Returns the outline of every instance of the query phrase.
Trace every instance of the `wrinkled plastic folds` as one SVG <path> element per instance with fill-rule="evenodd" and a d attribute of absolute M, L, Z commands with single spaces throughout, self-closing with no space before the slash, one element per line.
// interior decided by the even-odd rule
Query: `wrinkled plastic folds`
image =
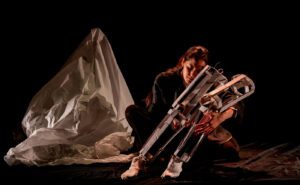
<path fill-rule="evenodd" d="M 113 162 L 129 162 L 133 156 L 120 153 L 129 149 L 133 143 L 133 139 L 130 134 L 132 130 L 125 118 L 125 110 L 127 106 L 134 103 L 132 97 L 122 74 L 118 66 L 109 42 L 101 30 L 97 28 L 92 30 L 62 68 L 32 99 L 22 122 L 22 125 L 27 136 L 27 139 L 8 151 L 4 159 L 9 165 L 13 165 L 22 163 L 28 165 L 37 165 L 82 164 Z"/>

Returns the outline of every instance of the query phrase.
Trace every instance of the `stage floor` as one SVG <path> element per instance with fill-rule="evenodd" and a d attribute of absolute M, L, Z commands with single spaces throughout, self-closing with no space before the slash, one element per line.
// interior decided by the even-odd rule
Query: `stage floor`
<path fill-rule="evenodd" d="M 19 183 L 42 184 L 133 184 L 141 184 L 145 185 L 164 184 L 225 184 L 223 183 L 235 184 L 300 184 L 300 145 L 288 143 L 273 144 L 265 143 L 253 143 L 242 146 L 240 155 L 241 159 L 235 162 L 227 162 L 221 159 L 217 159 L 210 162 L 195 162 L 195 160 L 185 166 L 181 176 L 175 179 L 161 179 L 160 176 L 163 170 L 162 165 L 166 166 L 166 162 L 157 162 L 147 167 L 145 172 L 143 172 L 137 177 L 124 181 L 120 179 L 120 175 L 128 168 L 129 164 L 118 164 L 120 163 L 106 164 L 78 165 L 62 166 L 29 167 L 21 165 L 11 167 L 4 164 L 1 174 L 4 183 L 11 184 L 15 182 Z"/>

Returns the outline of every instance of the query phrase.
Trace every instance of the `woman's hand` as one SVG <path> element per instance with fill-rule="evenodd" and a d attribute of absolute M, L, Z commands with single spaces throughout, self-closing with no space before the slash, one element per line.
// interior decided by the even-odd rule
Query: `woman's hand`
<path fill-rule="evenodd" d="M 208 112 L 210 113 L 205 113 L 201 119 L 196 125 L 195 127 L 195 131 L 194 131 L 196 135 L 198 135 L 202 133 L 206 133 L 207 134 L 209 133 L 214 129 L 211 124 L 214 114 L 213 116 L 213 112 Z"/>
<path fill-rule="evenodd" d="M 173 119 L 172 124 L 171 125 L 172 129 L 176 131 L 177 130 L 181 127 L 179 121 L 177 119 Z"/>
<path fill-rule="evenodd" d="M 207 135 L 210 133 L 221 124 L 221 123 L 230 118 L 234 115 L 234 110 L 230 108 L 225 111 L 221 113 L 213 112 L 205 113 L 201 120 L 199 122 L 195 127 L 195 134 L 205 133 Z"/>

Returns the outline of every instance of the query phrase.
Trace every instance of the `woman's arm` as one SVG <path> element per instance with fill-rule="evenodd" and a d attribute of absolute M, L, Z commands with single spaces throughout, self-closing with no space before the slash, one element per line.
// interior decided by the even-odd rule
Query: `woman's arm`
<path fill-rule="evenodd" d="M 209 118 L 205 120 L 211 120 L 206 122 L 201 123 L 201 120 L 200 122 L 195 128 L 195 133 L 198 134 L 203 133 L 208 134 L 210 133 L 222 123 L 226 120 L 233 117 L 234 116 L 236 112 L 236 108 L 232 107 L 230 107 L 225 111 L 221 113 L 215 112 L 210 112 L 203 115 Z"/>

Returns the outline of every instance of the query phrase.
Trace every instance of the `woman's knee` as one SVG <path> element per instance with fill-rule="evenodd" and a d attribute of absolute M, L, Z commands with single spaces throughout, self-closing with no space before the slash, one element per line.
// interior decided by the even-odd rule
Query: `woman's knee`
<path fill-rule="evenodd" d="M 136 105 L 130 105 L 126 108 L 125 113 L 125 115 L 127 120 L 133 117 L 133 115 L 135 115 L 137 111 L 137 109 L 138 109 Z"/>
<path fill-rule="evenodd" d="M 240 150 L 240 147 L 238 143 L 235 138 L 232 137 L 230 140 L 224 143 L 223 142 L 223 147 L 227 149 L 233 149 L 237 152 L 241 151 Z"/>

